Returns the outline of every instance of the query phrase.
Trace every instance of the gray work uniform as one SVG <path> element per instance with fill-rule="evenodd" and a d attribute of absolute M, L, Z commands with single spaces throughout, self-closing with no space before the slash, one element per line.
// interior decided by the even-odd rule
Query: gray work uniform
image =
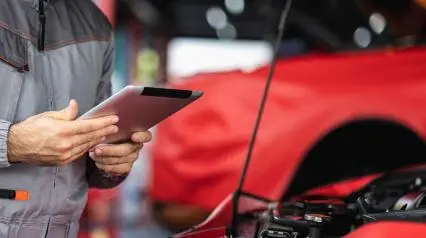
<path fill-rule="evenodd" d="M 109 176 L 96 169 L 92 160 L 85 157 L 63 167 L 43 167 L 27 164 L 9 164 L 7 156 L 7 138 L 10 125 L 24 120 L 29 117 L 47 111 L 63 109 L 68 105 L 70 99 L 75 98 L 79 104 L 80 115 L 110 95 L 111 89 L 110 79 L 112 70 L 114 50 L 111 27 L 104 15 L 90 0 L 55 0 L 45 1 L 43 11 L 46 17 L 44 33 L 42 30 L 43 22 L 38 0 L 0 0 L 0 189 L 21 190 L 30 191 L 30 201 L 19 201 L 7 199 L 0 199 L 0 238 L 60 238 L 64 237 L 76 238 L 78 230 L 78 222 L 86 203 L 88 187 L 110 188 L 119 184 L 125 178 Z"/>

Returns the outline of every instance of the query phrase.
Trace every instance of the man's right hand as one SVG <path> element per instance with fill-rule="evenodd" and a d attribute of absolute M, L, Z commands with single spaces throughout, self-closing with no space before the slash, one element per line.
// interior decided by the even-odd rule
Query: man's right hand
<path fill-rule="evenodd" d="M 48 166 L 62 166 L 70 163 L 87 153 L 92 147 L 102 143 L 108 135 L 118 132 L 118 127 L 114 125 L 118 122 L 118 116 L 110 116 L 86 120 L 76 120 L 78 113 L 78 107 L 75 100 L 72 99 L 68 107 L 60 111 L 52 111 L 33 116 L 20 123 L 11 126 L 9 131 L 8 140 L 8 156 L 9 162 L 14 163 L 18 162 Z"/>

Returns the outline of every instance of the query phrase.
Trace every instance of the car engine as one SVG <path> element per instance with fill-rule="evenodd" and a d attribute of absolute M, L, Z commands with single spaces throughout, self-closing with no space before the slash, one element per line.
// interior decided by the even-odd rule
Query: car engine
<path fill-rule="evenodd" d="M 309 196 L 303 196 L 276 204 L 268 210 L 244 214 L 239 217 L 238 237 L 273 238 L 334 238 L 341 237 L 367 223 L 386 220 L 393 221 L 410 221 L 421 222 L 426 220 L 426 172 L 423 168 L 406 172 L 384 174 L 361 189 L 345 197 Z"/>

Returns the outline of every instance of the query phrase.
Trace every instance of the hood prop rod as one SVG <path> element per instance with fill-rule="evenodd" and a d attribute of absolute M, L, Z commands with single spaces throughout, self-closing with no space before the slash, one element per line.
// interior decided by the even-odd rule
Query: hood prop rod
<path fill-rule="evenodd" d="M 269 93 L 270 88 L 272 80 L 274 75 L 275 69 L 278 59 L 279 50 L 282 42 L 283 36 L 287 23 L 287 19 L 289 15 L 292 5 L 293 0 L 286 0 L 285 6 L 281 13 L 273 50 L 274 50 L 272 60 L 270 65 L 269 70 L 260 104 L 255 123 L 250 140 L 248 149 L 246 157 L 244 163 L 243 167 L 242 172 L 238 186 L 233 196 L 232 216 L 231 221 L 231 227 L 228 232 L 233 236 L 238 236 L 237 232 L 238 222 L 238 218 L 239 200 L 241 196 L 244 192 L 243 189 L 245 180 L 251 160 L 257 136 L 263 115 Z"/>

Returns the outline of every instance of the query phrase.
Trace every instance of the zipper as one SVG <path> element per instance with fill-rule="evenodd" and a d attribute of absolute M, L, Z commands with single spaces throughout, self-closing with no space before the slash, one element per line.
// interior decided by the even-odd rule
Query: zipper
<path fill-rule="evenodd" d="M 58 169 L 59 168 L 55 168 L 55 170 L 53 180 L 53 191 L 50 193 L 54 196 L 51 196 L 51 201 L 52 201 L 51 205 L 55 207 L 56 207 L 55 194 L 56 184 L 56 180 Z M 45 234 L 45 238 L 47 238 L 51 224 L 51 216 L 49 216 L 48 221 L 48 222 Z"/>
<path fill-rule="evenodd" d="M 38 5 L 39 21 L 40 29 L 39 27 L 38 38 L 38 49 L 41 53 L 42 52 L 45 50 L 45 34 L 46 20 L 45 7 L 45 3 L 44 5 L 45 0 L 39 0 Z"/>
<path fill-rule="evenodd" d="M 39 57 L 41 62 L 38 62 L 41 64 L 38 70 L 44 71 L 44 65 L 45 65 L 43 52 L 45 51 L 45 36 L 46 20 L 47 22 L 45 11 L 45 0 L 39 0 L 38 3 L 39 28 L 38 35 L 38 51 L 42 54 Z M 50 110 L 53 108 L 52 89 L 50 83 L 50 74 L 49 77 L 49 83 L 44 80 L 46 75 L 42 74 L 40 75 L 44 82 L 45 81 L 46 88 L 48 92 L 48 98 L 49 102 L 48 102 Z M 55 168 L 53 175 L 53 186 L 51 194 L 51 199 L 52 203 L 51 206 L 56 207 L 55 195 L 56 191 L 56 179 L 58 171 L 58 168 Z M 49 216 L 46 230 L 45 234 L 45 238 L 49 237 L 48 236 L 51 223 L 51 216 Z M 50 68 L 50 62 L 49 65 Z"/>
<path fill-rule="evenodd" d="M 47 238 L 48 236 L 49 230 L 50 228 L 51 218 L 49 215 L 48 222 L 45 234 L 44 238 Z"/>
<path fill-rule="evenodd" d="M 56 208 L 56 202 L 55 197 L 56 197 L 55 193 L 56 187 L 56 180 L 58 169 L 59 168 L 55 168 L 55 172 L 53 174 L 53 187 L 52 189 L 50 198 L 51 202 L 50 206 L 53 206 L 53 208 Z M 51 224 L 51 218 L 52 218 L 49 214 L 48 221 L 44 238 L 47 238 L 49 233 L 49 231 Z"/>
<path fill-rule="evenodd" d="M 41 78 L 44 83 L 46 87 L 48 100 L 48 104 L 49 110 L 53 110 L 54 108 L 53 97 L 53 90 L 51 85 L 52 83 L 50 71 L 50 66 L 51 68 L 50 62 L 48 56 L 45 55 L 44 56 L 42 52 L 40 56 L 39 54 L 40 60 L 39 64 L 41 64 L 39 68 L 43 73 L 41 74 Z M 56 197 L 57 175 L 59 172 L 59 167 L 55 167 L 54 169 L 51 196 L 51 205 L 49 205 L 55 209 L 56 209 Z M 46 238 L 49 232 L 50 227 L 51 223 L 51 216 L 49 216 L 48 224 L 47 225 Z M 48 69 L 47 67 L 49 67 L 49 71 Z"/>

